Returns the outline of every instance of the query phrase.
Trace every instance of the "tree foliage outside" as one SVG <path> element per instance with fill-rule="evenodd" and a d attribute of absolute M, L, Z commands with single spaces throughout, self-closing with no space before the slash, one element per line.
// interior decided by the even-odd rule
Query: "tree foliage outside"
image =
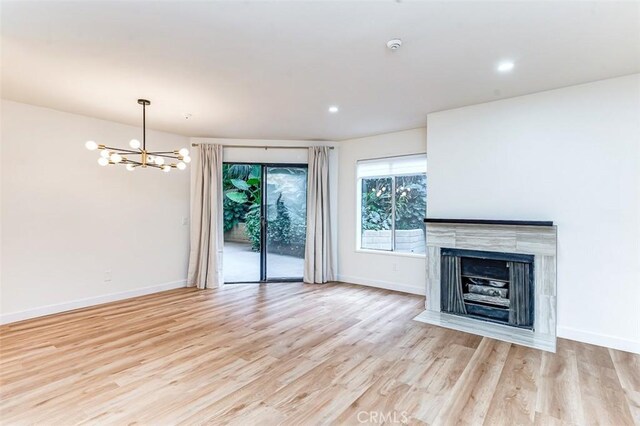
<path fill-rule="evenodd" d="M 426 198 L 426 174 L 421 175 L 405 176 L 400 176 L 396 177 L 396 224 L 395 228 L 398 230 L 404 230 L 423 229 L 426 212 L 427 203 Z"/>
<path fill-rule="evenodd" d="M 423 220 L 426 214 L 426 174 L 417 175 L 362 179 L 362 230 L 392 230 L 393 214 L 393 203 L 395 199 L 395 230 L 423 229 Z M 392 194 L 392 182 L 395 178 L 395 194 Z"/>
<path fill-rule="evenodd" d="M 261 201 L 261 171 L 259 165 L 227 164 L 223 164 L 223 185 L 224 199 L 223 203 L 224 217 L 224 230 L 229 231 L 239 223 L 245 221 L 245 217 L 252 205 L 259 205 Z"/>
<path fill-rule="evenodd" d="M 269 202 L 267 214 L 268 221 L 267 228 L 267 252 L 298 257 L 304 257 L 304 248 L 306 236 L 306 170 L 294 167 L 279 167 L 269 169 L 269 181 L 267 189 L 267 197 Z"/>
<path fill-rule="evenodd" d="M 260 215 L 260 204 L 255 204 L 251 206 L 250 205 L 249 210 L 245 216 L 245 222 L 247 235 L 251 243 L 252 249 L 254 251 L 260 251 L 261 226 Z"/>
<path fill-rule="evenodd" d="M 392 201 L 391 197 L 392 187 L 392 178 L 389 177 L 385 178 L 362 179 L 362 230 L 389 230 L 392 226 Z"/>

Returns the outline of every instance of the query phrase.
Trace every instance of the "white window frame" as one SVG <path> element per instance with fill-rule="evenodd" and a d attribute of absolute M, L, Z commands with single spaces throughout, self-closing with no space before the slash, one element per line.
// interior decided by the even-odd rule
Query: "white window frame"
<path fill-rule="evenodd" d="M 359 176 L 358 169 L 358 163 L 362 161 L 383 160 L 389 160 L 396 158 L 415 156 L 424 156 L 426 162 L 426 153 L 415 153 L 413 154 L 405 154 L 401 155 L 357 160 L 355 164 L 356 188 L 356 238 L 355 251 L 363 253 L 408 257 L 421 258 L 425 258 L 427 253 L 419 253 L 399 252 L 395 251 L 395 198 L 392 203 L 392 214 L 394 218 L 392 222 L 392 250 L 362 248 L 362 182 L 363 178 Z M 406 173 L 404 174 L 391 174 L 376 176 L 366 176 L 366 179 L 387 178 L 392 178 L 392 193 L 395 197 L 395 189 L 396 181 L 395 177 L 408 176 L 414 176 L 420 173 Z"/>

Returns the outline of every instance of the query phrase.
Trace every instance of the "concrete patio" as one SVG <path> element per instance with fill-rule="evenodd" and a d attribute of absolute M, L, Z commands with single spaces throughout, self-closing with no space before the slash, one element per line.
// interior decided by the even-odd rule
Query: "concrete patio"
<path fill-rule="evenodd" d="M 224 241 L 224 282 L 252 282 L 260 280 L 260 253 L 252 251 L 250 243 Z M 304 259 L 296 257 L 267 253 L 267 278 L 302 278 L 303 272 Z"/>

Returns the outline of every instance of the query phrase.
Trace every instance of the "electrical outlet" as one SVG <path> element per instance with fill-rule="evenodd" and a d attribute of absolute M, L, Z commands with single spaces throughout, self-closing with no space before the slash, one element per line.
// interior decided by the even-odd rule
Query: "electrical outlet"
<path fill-rule="evenodd" d="M 112 271 L 110 270 L 108 270 L 104 272 L 104 281 L 107 282 L 111 281 L 112 279 Z"/>
<path fill-rule="evenodd" d="M 183 226 L 187 226 L 189 224 L 189 220 L 188 217 L 182 217 L 182 224 Z"/>
<path fill-rule="evenodd" d="M 393 272 L 397 272 L 398 270 L 398 265 L 397 263 L 393 263 L 392 268 Z"/>

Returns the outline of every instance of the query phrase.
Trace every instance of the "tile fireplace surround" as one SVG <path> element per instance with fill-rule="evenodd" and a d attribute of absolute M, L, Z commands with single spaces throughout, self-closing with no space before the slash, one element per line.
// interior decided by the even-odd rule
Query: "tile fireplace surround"
<path fill-rule="evenodd" d="M 556 252 L 557 228 L 550 222 L 505 221 L 438 219 L 425 219 L 427 247 L 426 310 L 413 319 L 417 321 L 466 332 L 552 352 L 556 351 Z M 441 312 L 441 251 L 444 248 L 534 255 L 534 323 L 533 330 L 524 329 L 467 317 Z"/>

